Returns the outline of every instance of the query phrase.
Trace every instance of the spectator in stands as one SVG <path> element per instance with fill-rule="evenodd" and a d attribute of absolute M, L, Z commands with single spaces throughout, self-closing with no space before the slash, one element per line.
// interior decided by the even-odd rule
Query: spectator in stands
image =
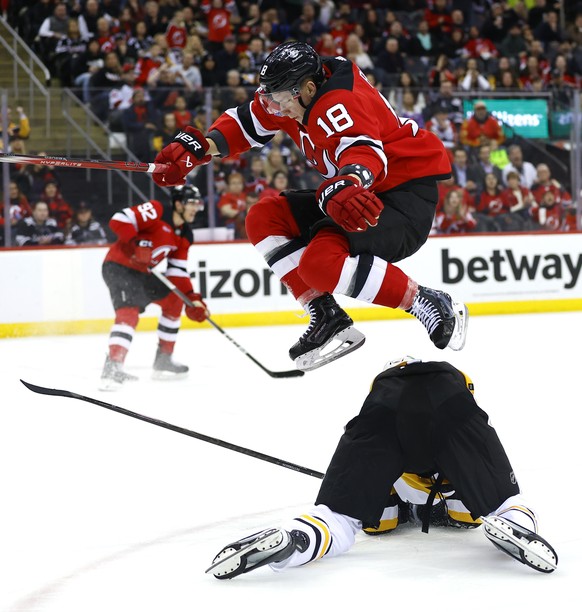
<path fill-rule="evenodd" d="M 39 198 L 48 205 L 50 217 L 56 220 L 58 228 L 62 230 L 66 235 L 72 223 L 73 211 L 70 205 L 63 196 L 56 180 L 50 180 L 45 183 L 44 188 Z"/>
<path fill-rule="evenodd" d="M 563 224 L 563 210 L 562 206 L 556 199 L 553 191 L 546 191 L 539 202 L 535 200 L 531 208 L 531 216 L 534 223 L 538 225 L 540 229 L 551 231 L 559 231 Z"/>
<path fill-rule="evenodd" d="M 431 100 L 425 109 L 423 114 L 427 120 L 436 114 L 438 108 L 446 111 L 448 117 L 456 126 L 460 126 L 463 120 L 463 104 L 461 99 L 455 95 L 453 84 L 450 80 L 442 80 L 438 92 L 433 100 Z"/>
<path fill-rule="evenodd" d="M 399 108 L 399 114 L 400 116 L 412 119 L 417 123 L 419 127 L 424 128 L 425 124 L 424 118 L 422 113 L 424 106 L 419 100 L 419 94 L 411 90 L 405 90 L 402 95 L 402 102 Z"/>
<path fill-rule="evenodd" d="M 495 175 L 500 185 L 502 181 L 502 174 L 501 169 L 494 164 L 491 159 L 491 145 L 489 143 L 478 146 L 477 159 L 474 166 L 476 171 L 475 179 L 477 183 L 477 190 L 479 194 L 485 187 L 485 179 L 486 175 L 491 173 Z"/>
<path fill-rule="evenodd" d="M 438 56 L 433 66 L 431 66 L 428 72 L 428 83 L 431 88 L 439 88 L 444 82 L 448 82 L 452 84 L 455 82 L 455 75 L 451 61 L 447 55 L 441 52 Z"/>
<path fill-rule="evenodd" d="M 520 174 L 515 170 L 511 170 L 506 175 L 506 182 L 507 186 L 500 194 L 500 198 L 503 203 L 505 210 L 509 210 L 509 215 L 505 215 L 511 218 L 511 222 L 505 227 L 506 231 L 517 231 L 533 229 L 530 210 L 535 201 L 531 192 L 526 186 L 520 184 Z M 507 228 L 510 224 L 511 229 Z"/>
<path fill-rule="evenodd" d="M 554 10 L 550 10 L 545 13 L 542 22 L 535 28 L 534 33 L 535 38 L 543 44 L 546 51 L 547 51 L 552 43 L 561 43 L 564 39 L 564 34 L 561 29 L 559 22 L 559 18 L 558 13 Z"/>
<path fill-rule="evenodd" d="M 552 192 L 555 202 L 562 206 L 566 206 L 571 202 L 572 198 L 570 194 L 556 179 L 552 178 L 551 171 L 548 165 L 544 163 L 541 163 L 536 166 L 537 174 L 536 180 L 532 186 L 531 191 L 537 203 L 541 204 L 543 198 L 546 192 Z"/>
<path fill-rule="evenodd" d="M 211 53 L 215 53 L 223 47 L 223 41 L 227 36 L 232 34 L 231 17 L 231 11 L 227 9 L 223 0 L 211 0 L 210 9 L 207 14 L 207 24 L 208 28 L 207 39 L 207 48 Z"/>
<path fill-rule="evenodd" d="M 570 24 L 566 27 L 566 39 L 570 41 L 575 44 L 578 49 L 582 49 L 582 12 L 580 12 L 575 15 L 574 22 Z"/>
<path fill-rule="evenodd" d="M 507 153 L 510 163 L 503 168 L 503 180 L 505 185 L 508 186 L 508 174 L 513 171 L 517 172 L 520 179 L 521 186 L 528 189 L 533 185 L 537 177 L 537 173 L 536 169 L 532 163 L 524 160 L 522 150 L 520 146 L 516 144 L 509 146 Z"/>
<path fill-rule="evenodd" d="M 74 86 L 81 88 L 81 96 L 84 103 L 89 103 L 91 98 L 90 89 L 90 83 L 91 77 L 99 71 L 104 65 L 104 56 L 100 48 L 99 42 L 95 39 L 88 40 L 86 51 L 75 57 L 71 65 L 71 76 Z"/>
<path fill-rule="evenodd" d="M 195 118 L 193 113 L 188 109 L 188 103 L 186 98 L 183 94 L 176 97 L 173 113 L 175 120 L 176 129 L 182 130 L 187 126 L 193 124 Z"/>
<path fill-rule="evenodd" d="M 56 245 L 64 243 L 64 233 L 62 229 L 58 228 L 56 220 L 49 217 L 49 208 L 46 202 L 39 200 L 32 205 L 32 215 L 23 219 L 16 224 L 15 231 L 15 242 L 17 246 L 37 246 Z"/>
<path fill-rule="evenodd" d="M 447 0 L 434 0 L 431 7 L 425 10 L 424 18 L 427 22 L 430 30 L 438 41 L 442 41 L 451 33 L 452 25 L 452 19 L 448 5 Z"/>
<path fill-rule="evenodd" d="M 525 90 L 531 91 L 533 89 L 533 85 L 537 80 L 541 80 L 545 84 L 548 80 L 548 73 L 543 71 L 540 67 L 540 60 L 535 56 L 531 55 L 527 57 L 525 67 L 521 72 L 519 79 L 520 86 Z"/>
<path fill-rule="evenodd" d="M 416 30 L 411 37 L 409 45 L 409 53 L 411 56 L 432 58 L 436 55 L 438 47 L 433 34 L 430 30 L 428 22 L 424 19 L 419 22 Z"/>
<path fill-rule="evenodd" d="M 500 196 L 503 189 L 501 183 L 496 174 L 491 172 L 486 174 L 484 178 L 484 188 L 476 199 L 477 205 L 474 215 L 478 222 L 479 231 L 501 231 L 502 227 L 496 220 L 499 216 L 509 212 Z"/>
<path fill-rule="evenodd" d="M 442 40 L 439 46 L 442 53 L 443 54 L 452 61 L 455 62 L 463 57 L 464 49 L 467 39 L 465 33 L 459 28 L 454 28 L 448 36 Z"/>
<path fill-rule="evenodd" d="M 494 140 L 489 142 L 491 147 L 490 159 L 493 164 L 501 170 L 510 164 L 507 149 L 499 144 Z"/>
<path fill-rule="evenodd" d="M 219 86 L 224 84 L 225 75 L 217 66 L 214 56 L 209 53 L 204 56 L 200 69 L 202 84 L 204 88 Z"/>
<path fill-rule="evenodd" d="M 174 13 L 168 23 L 165 35 L 168 48 L 175 58 L 178 59 L 186 45 L 188 33 L 184 19 L 184 15 L 182 10 L 178 9 Z"/>
<path fill-rule="evenodd" d="M 502 70 L 496 75 L 495 80 L 495 89 L 500 90 L 518 90 L 521 86 L 513 70 Z"/>
<path fill-rule="evenodd" d="M 178 78 L 177 72 L 173 70 L 169 64 L 162 64 L 159 68 L 151 71 L 147 83 L 147 88 L 150 94 L 150 98 L 154 106 L 158 111 L 163 112 L 173 108 L 176 100 L 179 95 L 183 95 L 184 91 Z"/>
<path fill-rule="evenodd" d="M 93 38 L 97 38 L 98 27 L 97 25 L 100 18 L 105 17 L 105 13 L 101 8 L 98 0 L 86 0 L 84 7 L 78 18 L 79 26 L 82 37 L 88 39 Z M 106 19 L 110 20 L 111 16 L 107 15 Z"/>
<path fill-rule="evenodd" d="M 107 53 L 111 51 L 115 51 L 116 45 L 116 37 L 110 21 L 104 17 L 100 17 L 97 22 L 97 31 L 94 37 L 99 41 L 101 50 L 103 53 Z"/>
<path fill-rule="evenodd" d="M 72 225 L 65 242 L 66 245 L 104 245 L 108 242 L 106 233 L 102 225 L 96 220 L 93 217 L 92 209 L 87 202 L 81 201 L 75 211 Z"/>
<path fill-rule="evenodd" d="M 403 54 L 400 51 L 398 41 L 394 38 L 386 38 L 385 47 L 378 55 L 375 62 L 376 70 L 380 72 L 380 77 L 383 81 L 384 75 L 386 79 L 390 80 L 390 75 L 397 75 L 405 70 L 405 63 Z"/>
<path fill-rule="evenodd" d="M 159 120 L 159 113 L 150 100 L 146 98 L 146 91 L 142 88 L 134 89 L 132 105 L 123 111 L 122 118 L 124 129 L 127 136 L 128 147 L 140 161 L 145 161 L 151 159 L 153 150 L 152 141 L 154 133 L 158 130 Z"/>
<path fill-rule="evenodd" d="M 162 47 L 158 42 L 154 42 L 146 52 L 141 54 L 137 62 L 134 70 L 135 78 L 135 86 L 142 87 L 147 86 L 148 80 L 152 72 L 159 69 L 165 62 L 165 56 Z"/>
<path fill-rule="evenodd" d="M 86 52 L 88 40 L 81 36 L 77 20 L 71 19 L 68 25 L 67 36 L 58 40 L 55 51 L 54 70 L 54 74 L 59 80 L 62 87 L 70 87 L 73 83 L 73 77 L 72 68 L 76 61 Z"/>
<path fill-rule="evenodd" d="M 494 116 L 488 112 L 485 102 L 478 100 L 473 104 L 473 113 L 471 117 L 463 121 L 460 131 L 460 141 L 464 146 L 476 148 L 495 140 L 500 146 L 505 140 L 505 136 L 502 127 Z"/>
<path fill-rule="evenodd" d="M 289 181 L 287 173 L 282 170 L 278 170 L 273 173 L 271 180 L 266 188 L 259 192 L 259 200 L 267 196 L 274 196 L 278 195 L 283 191 L 289 189 Z"/>
<path fill-rule="evenodd" d="M 58 41 L 67 37 L 68 29 L 70 18 L 68 14 L 67 6 L 65 2 L 58 2 L 54 7 L 53 15 L 44 19 L 38 31 L 38 42 L 39 54 L 44 62 L 52 72 L 54 68 L 54 57 L 56 46 Z"/>
<path fill-rule="evenodd" d="M 522 28 L 519 22 L 513 24 L 504 38 L 498 45 L 499 51 L 502 56 L 506 58 L 515 58 L 528 51 L 527 45 L 522 33 Z"/>
<path fill-rule="evenodd" d="M 266 176 L 264 165 L 264 161 L 260 155 L 252 155 L 248 164 L 247 168 L 244 173 L 245 183 L 245 192 L 248 193 L 253 192 L 260 193 L 269 186 L 269 181 Z"/>
<path fill-rule="evenodd" d="M 236 69 L 238 65 L 238 53 L 236 47 L 236 38 L 233 34 L 226 36 L 223 42 L 223 47 L 215 53 L 215 57 L 218 64 L 224 72 L 228 72 L 229 70 Z"/>
<path fill-rule="evenodd" d="M 265 173 L 270 183 L 272 181 L 274 174 L 277 170 L 281 170 L 288 174 L 288 167 L 280 147 L 272 147 L 268 152 L 264 164 Z"/>
<path fill-rule="evenodd" d="M 490 59 L 499 57 L 499 51 L 491 40 L 481 35 L 477 26 L 471 26 L 469 30 L 469 37 L 463 48 L 463 57 L 477 59 L 483 62 L 486 68 L 489 64 Z"/>
<path fill-rule="evenodd" d="M 246 233 L 244 229 L 244 222 L 246 215 L 246 200 L 244 178 L 242 174 L 238 172 L 231 172 L 227 179 L 227 188 L 223 195 L 219 199 L 217 204 L 219 215 L 223 225 L 230 228 L 234 229 L 235 234 L 235 238 L 246 238 Z"/>
<path fill-rule="evenodd" d="M 148 35 L 154 37 L 158 34 L 162 34 L 165 36 L 168 21 L 167 17 L 162 14 L 160 10 L 160 5 L 154 0 L 147 0 L 144 5 L 145 15 L 144 19 L 147 29 Z"/>
<path fill-rule="evenodd" d="M 374 63 L 367 52 L 364 50 L 362 42 L 358 36 L 354 33 L 351 33 L 346 40 L 346 57 L 353 62 L 363 71 L 374 68 Z"/>
<path fill-rule="evenodd" d="M 18 117 L 17 121 L 14 120 L 11 107 L 7 107 L 6 121 L 9 128 L 7 128 L 9 152 L 13 152 L 13 143 L 17 140 L 25 140 L 29 137 L 31 130 L 29 119 L 22 106 L 17 106 L 15 110 Z M 3 126 L 3 122 L 0 120 L 0 152 L 2 152 L 4 144 Z"/>
<path fill-rule="evenodd" d="M 500 2 L 496 2 L 491 5 L 489 15 L 481 27 L 481 34 L 492 41 L 496 45 L 501 43 L 504 39 L 509 31 L 511 24 L 516 21 L 510 14 L 505 12 L 504 5 Z"/>
<path fill-rule="evenodd" d="M 174 111 L 168 111 L 163 113 L 161 127 L 154 133 L 152 141 L 152 148 L 156 153 L 171 142 L 178 131 L 175 113 Z"/>
<path fill-rule="evenodd" d="M 142 20 L 134 21 L 133 34 L 128 39 L 128 46 L 130 51 L 136 58 L 136 60 L 146 54 L 152 45 L 154 41 L 153 37 L 148 34 L 146 22 Z"/>
<path fill-rule="evenodd" d="M 491 84 L 487 77 L 480 72 L 476 58 L 468 58 L 466 65 L 466 73 L 460 84 L 460 89 L 467 91 L 489 91 L 491 88 Z"/>
<path fill-rule="evenodd" d="M 11 229 L 11 237 L 14 237 L 14 230 L 18 222 L 24 218 L 31 216 L 32 210 L 26 197 L 21 191 L 18 185 L 15 181 L 9 181 L 9 222 Z M 4 199 L 3 194 L 0 194 L 0 246 L 4 246 L 5 221 L 4 214 Z"/>
<path fill-rule="evenodd" d="M 446 109 L 442 108 L 437 108 L 434 116 L 429 119 L 426 124 L 426 129 L 436 134 L 443 143 L 448 149 L 452 149 L 457 145 L 458 137 L 457 131 L 455 125 L 449 118 Z"/>
<path fill-rule="evenodd" d="M 100 120 L 106 121 L 109 111 L 110 92 L 114 89 L 119 89 L 125 84 L 132 85 L 135 78 L 133 71 L 125 73 L 114 50 L 105 54 L 103 67 L 97 70 L 89 79 L 89 90 L 91 109 Z"/>
<path fill-rule="evenodd" d="M 467 190 L 472 197 L 476 196 L 480 177 L 480 173 L 477 167 L 469 162 L 468 154 L 463 147 L 456 147 L 453 152 L 452 172 L 455 184 Z"/>
<path fill-rule="evenodd" d="M 458 234 L 472 232 L 476 230 L 477 222 L 463 201 L 461 190 L 453 189 L 446 194 L 442 208 L 435 214 L 435 225 L 438 233 L 445 234 Z"/>

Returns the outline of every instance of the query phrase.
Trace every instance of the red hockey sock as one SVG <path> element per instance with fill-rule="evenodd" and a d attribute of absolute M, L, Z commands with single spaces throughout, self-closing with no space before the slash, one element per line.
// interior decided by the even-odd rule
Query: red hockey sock
<path fill-rule="evenodd" d="M 109 336 L 109 356 L 112 361 L 123 363 L 132 341 L 135 329 L 139 319 L 139 309 L 136 307 L 124 307 L 116 310 L 115 317 L 115 321 Z"/>
<path fill-rule="evenodd" d="M 158 346 L 160 350 L 162 353 L 171 354 L 173 353 L 175 345 L 175 342 L 172 342 L 165 340 L 160 339 L 159 342 Z"/>

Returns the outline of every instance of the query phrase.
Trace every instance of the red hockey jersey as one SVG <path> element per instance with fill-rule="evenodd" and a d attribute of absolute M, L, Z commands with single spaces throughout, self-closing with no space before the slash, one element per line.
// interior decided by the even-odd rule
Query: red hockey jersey
<path fill-rule="evenodd" d="M 235 156 L 254 147 L 261 147 L 270 141 L 279 130 L 286 132 L 294 141 L 309 163 L 326 179 L 339 174 L 340 169 L 350 164 L 359 164 L 368 168 L 375 178 L 370 189 L 375 192 L 383 192 L 414 179 L 429 177 L 442 179 L 450 177 L 451 169 L 449 158 L 441 141 L 433 134 L 419 127 L 414 120 L 399 117 L 384 96 L 372 86 L 358 67 L 350 61 L 337 57 L 323 60 L 327 79 L 306 110 L 302 124 L 291 118 L 271 115 L 262 107 L 257 93 L 252 101 L 227 110 L 212 125 L 207 136 L 215 142 L 222 156 Z"/>
<path fill-rule="evenodd" d="M 117 235 L 118 239 L 110 248 L 104 261 L 111 261 L 138 271 L 146 273 L 167 257 L 167 267 L 166 276 L 171 279 L 180 290 L 186 293 L 192 291 L 192 285 L 187 269 L 188 252 L 193 240 L 192 232 L 188 226 L 184 225 L 180 228 L 174 228 L 171 219 L 171 213 L 165 216 L 163 207 L 160 202 L 153 200 L 120 211 L 114 214 L 110 221 L 109 225 L 113 232 Z M 143 264 L 136 261 L 134 256 L 137 243 L 143 239 L 152 243 L 152 255 L 149 264 Z"/>

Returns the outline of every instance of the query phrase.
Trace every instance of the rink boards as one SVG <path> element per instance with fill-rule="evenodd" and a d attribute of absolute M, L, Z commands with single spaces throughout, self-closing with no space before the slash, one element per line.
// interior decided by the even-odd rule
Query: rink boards
<path fill-rule="evenodd" d="M 421 284 L 446 290 L 457 299 L 467 303 L 472 315 L 582 310 L 582 234 L 545 234 L 532 234 L 431 237 L 419 252 L 399 264 L 402 270 Z M 110 328 L 113 312 L 108 292 L 101 276 L 101 265 L 108 247 L 88 248 L 52 248 L 13 249 L 0 251 L 0 285 L 2 292 L 0 303 L 0 337 L 40 334 L 105 332 Z M 190 250 L 189 267 L 196 289 L 202 293 L 216 322 L 231 326 L 305 323 L 297 303 L 272 273 L 252 245 L 245 242 L 195 244 Z M 339 295 L 338 300 L 356 320 L 376 320 L 407 317 L 403 311 L 377 307 Z M 159 307 L 150 305 L 141 319 L 139 329 L 154 330 Z M 186 319 L 183 326 L 200 327 Z"/>

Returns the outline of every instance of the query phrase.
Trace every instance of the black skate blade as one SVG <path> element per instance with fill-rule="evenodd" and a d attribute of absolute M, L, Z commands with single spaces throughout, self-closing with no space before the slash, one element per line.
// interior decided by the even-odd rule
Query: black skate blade
<path fill-rule="evenodd" d="M 302 355 L 295 360 L 296 367 L 301 371 L 312 371 L 336 360 L 358 349 L 365 341 L 365 336 L 351 325 L 337 334 L 333 337 L 324 345 Z M 326 353 L 321 353 L 332 344 L 339 342 L 337 346 Z"/>

